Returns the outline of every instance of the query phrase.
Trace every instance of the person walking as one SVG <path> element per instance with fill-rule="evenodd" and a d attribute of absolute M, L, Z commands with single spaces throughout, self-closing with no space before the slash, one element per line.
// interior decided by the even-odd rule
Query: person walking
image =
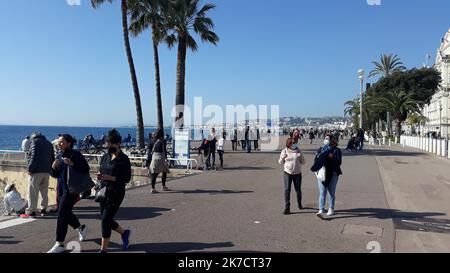
<path fill-rule="evenodd" d="M 363 129 L 360 128 L 358 131 L 359 148 L 359 150 L 362 150 L 364 146 L 365 137 L 365 133 Z"/>
<path fill-rule="evenodd" d="M 113 129 L 108 133 L 107 140 L 107 145 L 108 153 L 101 158 L 100 165 L 100 170 L 97 174 L 97 180 L 101 181 L 101 186 L 106 188 L 106 196 L 100 203 L 102 233 L 101 248 L 99 253 L 106 253 L 107 251 L 111 236 L 113 230 L 121 235 L 122 243 L 122 249 L 128 249 L 131 232 L 129 229 L 125 230 L 114 220 L 115 217 L 125 196 L 125 186 L 131 181 L 131 164 L 127 155 L 125 155 L 121 149 L 122 138 L 117 130 Z"/>
<path fill-rule="evenodd" d="M 208 140 L 210 145 L 209 156 L 208 154 L 207 160 L 209 163 L 210 168 L 215 170 L 216 169 L 215 160 L 216 149 L 217 141 L 217 135 L 214 127 L 213 129 L 212 127 L 210 135 L 208 136 Z"/>
<path fill-rule="evenodd" d="M 317 214 L 321 218 L 325 210 L 325 205 L 326 201 L 327 193 L 329 194 L 329 209 L 327 213 L 328 216 L 331 216 L 335 214 L 335 197 L 336 189 L 339 177 L 342 173 L 341 167 L 342 161 L 342 154 L 341 150 L 337 146 L 337 140 L 331 135 L 327 135 L 325 138 L 323 147 L 322 147 L 317 151 L 314 164 L 311 169 L 313 172 L 317 172 L 323 167 L 325 167 L 325 181 L 318 179 L 319 195 L 319 210 Z"/>
<path fill-rule="evenodd" d="M 48 198 L 49 178 L 52 167 L 52 164 L 55 158 L 52 144 L 40 133 L 36 132 L 31 135 L 32 142 L 27 158 L 27 171 L 29 175 L 28 206 L 25 217 L 35 217 L 39 193 L 41 194 L 42 201 L 41 202 L 41 210 L 40 212 L 42 216 L 46 215 L 46 210 L 48 206 Z"/>
<path fill-rule="evenodd" d="M 221 169 L 223 169 L 223 165 L 224 161 L 223 159 L 224 151 L 224 147 L 225 139 L 223 138 L 219 138 L 219 140 L 217 142 L 217 146 L 216 148 L 219 156 L 220 164 Z"/>
<path fill-rule="evenodd" d="M 164 134 L 162 129 L 158 128 L 155 133 L 154 140 L 154 145 L 150 148 L 149 146 L 149 151 L 151 154 L 151 161 L 149 167 L 149 173 L 151 180 L 151 193 L 154 194 L 159 192 L 155 188 L 158 175 L 162 172 L 162 191 L 171 191 L 166 185 L 167 175 L 170 171 L 167 162 L 167 154 L 166 143 L 164 139 Z"/>
<path fill-rule="evenodd" d="M 205 138 L 202 142 L 202 143 L 198 149 L 198 154 L 202 163 L 203 167 L 204 170 L 208 170 L 210 169 L 208 160 L 206 160 L 209 156 L 210 145 L 208 140 L 206 139 Z"/>
<path fill-rule="evenodd" d="M 283 178 L 285 189 L 284 195 L 285 199 L 285 208 L 283 214 L 286 215 L 290 214 L 290 203 L 291 187 L 294 183 L 294 187 L 297 194 L 297 204 L 299 209 L 302 210 L 303 209 L 302 202 L 302 193 L 301 189 L 302 177 L 301 165 L 305 165 L 305 160 L 303 155 L 299 148 L 298 144 L 296 144 L 294 138 L 288 138 L 286 141 L 286 148 L 281 152 L 279 160 L 279 164 L 284 166 L 284 174 Z"/>
<path fill-rule="evenodd" d="M 251 149 L 250 132 L 250 126 L 247 126 L 245 132 L 245 141 L 246 145 L 247 153 L 251 153 Z"/>
<path fill-rule="evenodd" d="M 233 135 L 231 136 L 232 148 L 233 151 L 237 151 L 238 134 L 237 130 L 235 127 Z"/>
<path fill-rule="evenodd" d="M 309 134 L 310 144 L 313 144 L 313 140 L 315 139 L 315 135 L 313 130 L 311 127 L 311 131 L 310 129 Z"/>
<path fill-rule="evenodd" d="M 81 174 L 88 174 L 90 169 L 89 165 L 84 157 L 80 152 L 73 149 L 76 140 L 69 134 L 64 134 L 59 137 L 59 148 L 62 153 L 62 155 L 55 160 L 52 165 L 52 176 L 58 179 L 60 186 L 58 209 L 58 214 L 56 232 L 56 244 L 46 253 L 61 253 L 65 252 L 64 242 L 67 234 L 69 225 L 74 229 L 78 231 L 80 243 L 86 239 L 87 229 L 87 225 L 81 225 L 79 220 L 73 212 L 73 208 L 79 199 L 79 195 L 71 193 L 68 185 L 70 174 L 70 168 Z"/>
<path fill-rule="evenodd" d="M 259 128 L 257 128 L 256 131 L 256 139 L 254 141 L 254 145 L 255 151 L 258 151 L 259 147 L 260 133 Z"/>

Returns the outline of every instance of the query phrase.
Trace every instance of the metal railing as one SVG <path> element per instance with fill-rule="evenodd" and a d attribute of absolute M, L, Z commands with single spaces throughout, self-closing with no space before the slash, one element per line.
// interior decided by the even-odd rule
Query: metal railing
<path fill-rule="evenodd" d="M 26 154 L 24 151 L 10 150 L 0 150 L 0 158 L 2 158 L 2 160 L 19 160 L 26 159 Z M 16 158 L 20 156 L 17 155 L 22 155 L 22 158 Z M 12 159 L 11 156 L 12 156 L 15 155 L 15 158 Z"/>

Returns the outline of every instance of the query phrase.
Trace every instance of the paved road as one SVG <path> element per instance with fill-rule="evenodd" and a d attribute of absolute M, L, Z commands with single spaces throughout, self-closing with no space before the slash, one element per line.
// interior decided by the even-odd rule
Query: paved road
<path fill-rule="evenodd" d="M 301 145 L 306 155 L 307 164 L 304 169 L 303 185 L 304 207 L 310 208 L 303 211 L 292 210 L 294 214 L 287 216 L 282 215 L 283 197 L 282 168 L 278 164 L 279 152 L 259 152 L 248 154 L 241 152 L 228 152 L 225 156 L 225 171 L 208 172 L 171 181 L 169 185 L 174 192 L 151 195 L 148 187 L 139 188 L 128 191 L 124 202 L 117 218 L 121 225 L 133 230 L 133 244 L 128 252 L 208 252 L 212 251 L 229 252 L 244 251 L 263 252 L 367 252 L 368 242 L 378 242 L 383 252 L 394 252 L 395 230 L 376 158 L 371 151 L 356 154 L 344 152 L 343 169 L 344 174 L 339 181 L 337 193 L 337 215 L 327 220 L 322 220 L 316 217 L 318 193 L 316 181 L 309 169 L 313 160 L 313 155 L 319 146 L 318 142 L 311 146 L 305 142 Z M 28 223 L 7 228 L 0 229 L 0 252 L 45 252 L 54 244 L 56 218 L 51 216 Z M 89 226 L 89 240 L 81 244 L 82 252 L 95 252 L 99 249 L 100 235 L 100 224 L 97 205 L 91 201 L 82 201 L 77 205 L 75 213 L 80 217 L 81 221 Z M 120 237 L 113 233 L 111 251 L 119 251 Z M 77 233 L 70 229 L 67 240 L 77 240 Z"/>

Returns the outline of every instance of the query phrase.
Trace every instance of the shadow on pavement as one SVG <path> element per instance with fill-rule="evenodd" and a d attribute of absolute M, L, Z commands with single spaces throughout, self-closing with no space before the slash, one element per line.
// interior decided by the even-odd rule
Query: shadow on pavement
<path fill-rule="evenodd" d="M 197 190 L 178 191 L 173 191 L 170 193 L 174 193 L 193 194 L 208 194 L 212 195 L 225 194 L 239 194 L 250 193 L 254 193 L 254 191 L 244 191 L 226 190 L 205 190 L 195 189 Z"/>
<path fill-rule="evenodd" d="M 396 151 L 386 150 L 376 149 L 372 149 L 370 150 L 354 151 L 342 150 L 343 156 L 347 157 L 350 156 L 365 156 L 369 155 L 382 156 L 415 156 L 426 155 L 426 153 L 420 152 L 406 152 Z"/>
<path fill-rule="evenodd" d="M 152 243 L 134 244 L 130 244 L 129 249 L 125 251 L 121 249 L 121 245 L 113 242 L 110 242 L 109 248 L 110 246 L 109 252 L 113 253 L 116 252 L 128 252 L 126 251 L 134 252 L 157 253 L 174 253 L 194 251 L 200 251 L 213 248 L 225 248 L 232 247 L 235 245 L 231 242 L 211 243 L 205 243 L 185 242 L 163 243 Z M 94 242 L 98 245 L 101 246 L 101 239 L 93 239 L 88 241 Z M 96 252 L 99 250 L 88 250 L 86 251 L 82 251 L 88 253 Z"/>
<path fill-rule="evenodd" d="M 118 221 L 137 220 L 149 219 L 157 217 L 162 215 L 162 212 L 166 212 L 171 211 L 171 209 L 154 207 L 121 207 L 118 212 L 117 215 L 114 219 Z M 97 207 L 75 207 L 73 211 L 76 216 L 80 219 L 96 219 L 101 220 L 100 213 L 100 209 Z M 57 219 L 57 215 L 51 215 L 39 219 L 49 220 L 50 219 Z"/>
<path fill-rule="evenodd" d="M 446 215 L 445 213 L 433 212 L 406 212 L 397 210 L 393 210 L 385 208 L 354 208 L 356 209 L 342 210 L 337 210 L 335 216 L 331 218 L 331 220 L 336 219 L 350 218 L 361 217 L 383 219 L 393 219 L 397 218 L 408 219 L 426 219 L 429 217 Z"/>
<path fill-rule="evenodd" d="M 226 171 L 244 170 L 251 170 L 249 171 L 255 170 L 259 171 L 260 170 L 273 170 L 276 168 L 270 167 L 261 166 L 263 167 L 242 166 L 238 166 L 240 167 L 227 167 L 223 170 Z"/>

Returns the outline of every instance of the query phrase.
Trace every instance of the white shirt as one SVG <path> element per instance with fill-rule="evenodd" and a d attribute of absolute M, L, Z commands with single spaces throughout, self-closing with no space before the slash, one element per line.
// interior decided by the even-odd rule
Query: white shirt
<path fill-rule="evenodd" d="M 217 150 L 223 151 L 224 149 L 224 139 L 222 138 L 220 138 L 216 144 Z"/>
<path fill-rule="evenodd" d="M 25 138 L 22 142 L 21 148 L 23 150 L 21 151 L 28 152 L 30 148 L 31 142 L 30 140 Z"/>
<path fill-rule="evenodd" d="M 22 199 L 20 193 L 14 190 L 9 192 L 5 195 L 4 200 L 5 209 L 9 214 L 13 209 L 16 213 L 22 209 L 27 205 L 27 201 L 24 199 Z"/>

